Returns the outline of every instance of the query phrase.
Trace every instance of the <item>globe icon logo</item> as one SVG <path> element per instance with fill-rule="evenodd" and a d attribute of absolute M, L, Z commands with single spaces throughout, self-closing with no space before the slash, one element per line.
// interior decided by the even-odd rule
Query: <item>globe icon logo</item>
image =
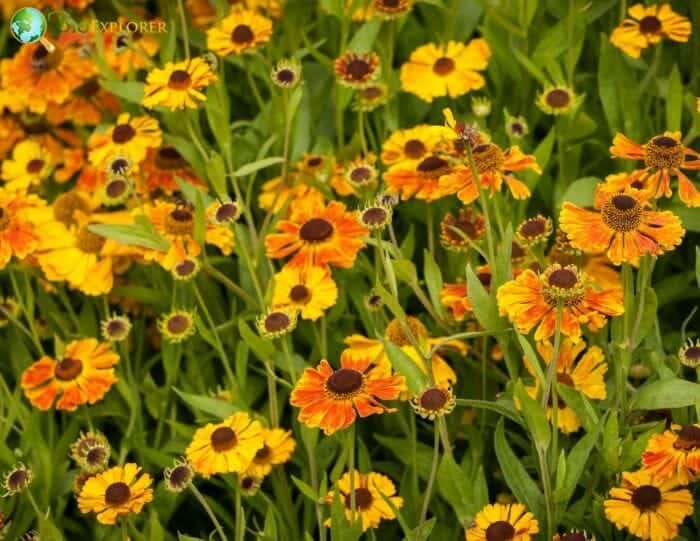
<path fill-rule="evenodd" d="M 12 16 L 10 20 L 10 29 L 12 34 L 16 40 L 23 44 L 30 44 L 41 40 L 47 32 L 47 22 L 43 13 L 38 9 L 31 7 L 24 7 L 16 11 Z"/>

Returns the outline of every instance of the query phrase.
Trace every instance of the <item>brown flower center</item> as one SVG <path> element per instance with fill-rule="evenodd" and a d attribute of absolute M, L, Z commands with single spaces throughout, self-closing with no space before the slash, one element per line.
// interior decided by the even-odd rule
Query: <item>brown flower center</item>
<path fill-rule="evenodd" d="M 14 471 L 8 476 L 7 481 L 7 487 L 11 490 L 17 491 L 22 490 L 28 486 L 29 482 L 29 476 L 27 472 L 23 469 L 19 469 Z"/>
<path fill-rule="evenodd" d="M 587 541 L 586 537 L 583 533 L 579 532 L 571 532 L 565 534 L 560 537 L 560 541 Z"/>
<path fill-rule="evenodd" d="M 168 318 L 166 326 L 169 332 L 174 335 L 179 335 L 184 333 L 190 328 L 191 321 L 186 315 L 182 314 L 176 314 Z"/>
<path fill-rule="evenodd" d="M 241 24 L 236 26 L 232 32 L 231 37 L 232 41 L 239 45 L 247 44 L 253 41 L 255 37 L 254 33 L 250 26 L 245 24 Z"/>
<path fill-rule="evenodd" d="M 514 528 L 508 521 L 496 521 L 488 526 L 486 530 L 486 541 L 512 541 L 516 533 Z"/>
<path fill-rule="evenodd" d="M 477 146 L 473 151 L 473 156 L 478 174 L 482 174 L 492 172 L 499 171 L 502 167 L 505 160 L 501 150 L 497 145 L 490 143 Z"/>
<path fill-rule="evenodd" d="M 422 408 L 429 411 L 438 411 L 449 401 L 449 394 L 444 390 L 436 387 L 437 388 L 431 388 L 423 392 L 420 396 L 419 403 Z"/>
<path fill-rule="evenodd" d="M 415 139 L 411 139 L 404 144 L 404 153 L 408 158 L 413 159 L 419 159 L 425 154 L 427 150 L 425 145 L 422 141 Z"/>
<path fill-rule="evenodd" d="M 311 292 L 308 287 L 302 284 L 297 284 L 291 288 L 289 295 L 290 299 L 295 303 L 300 304 L 307 304 L 311 299 Z"/>
<path fill-rule="evenodd" d="M 165 229 L 167 233 L 177 236 L 184 236 L 189 235 L 193 232 L 194 220 L 193 214 L 189 210 L 182 208 L 176 208 L 167 215 L 165 221 Z"/>
<path fill-rule="evenodd" d="M 175 90 L 183 90 L 189 88 L 192 82 L 190 74 L 184 70 L 175 70 L 170 75 L 168 83 L 168 87 Z"/>
<path fill-rule="evenodd" d="M 257 464 L 264 464 L 268 463 L 272 453 L 270 447 L 264 444 L 262 448 L 257 451 L 252 461 Z"/>
<path fill-rule="evenodd" d="M 528 238 L 534 238 L 544 233 L 546 229 L 545 221 L 541 219 L 535 218 L 527 221 L 522 225 L 520 229 L 520 233 L 523 237 Z"/>
<path fill-rule="evenodd" d="M 107 323 L 106 328 L 106 334 L 111 337 L 120 337 L 127 330 L 124 322 L 117 319 L 113 319 Z"/>
<path fill-rule="evenodd" d="M 291 320 L 288 315 L 282 312 L 275 312 L 268 314 L 264 321 L 264 326 L 266 330 L 271 333 L 275 333 L 283 331 L 287 329 L 291 325 Z"/>
<path fill-rule="evenodd" d="M 388 213 L 384 208 L 378 207 L 371 207 L 362 212 L 362 221 L 364 225 L 371 226 L 380 226 L 386 222 Z"/>
<path fill-rule="evenodd" d="M 323 163 L 323 158 L 319 156 L 315 156 L 307 159 L 307 163 L 306 161 L 308 167 L 315 168 L 319 166 Z"/>
<path fill-rule="evenodd" d="M 173 170 L 180 169 L 186 166 L 188 164 L 174 146 L 164 146 L 159 148 L 155 155 L 154 162 L 157 168 L 163 170 Z"/>
<path fill-rule="evenodd" d="M 78 249 L 87 254 L 96 254 L 101 251 L 106 241 L 104 237 L 92 232 L 86 227 L 82 227 L 78 232 L 76 238 L 76 245 Z"/>
<path fill-rule="evenodd" d="M 135 137 L 136 133 L 135 129 L 129 124 L 121 124 L 114 127 L 112 135 L 112 139 L 114 143 L 119 144 L 124 144 L 126 143 Z"/>
<path fill-rule="evenodd" d="M 26 168 L 27 173 L 36 174 L 40 172 L 44 166 L 46 162 L 42 159 L 36 158 L 31 160 L 27 163 Z"/>
<path fill-rule="evenodd" d="M 691 346 L 685 350 L 683 354 L 685 358 L 691 361 L 700 361 L 700 346 Z M 1 230 L 1 225 L 0 228 Z"/>
<path fill-rule="evenodd" d="M 128 170 L 130 166 L 130 162 L 125 158 L 114 158 L 109 165 L 109 172 L 114 175 L 121 175 L 125 174 Z"/>
<path fill-rule="evenodd" d="M 556 109 L 559 108 L 564 108 L 570 104 L 571 98 L 569 92 L 563 89 L 554 89 L 546 93 L 545 99 L 546 103 L 551 107 Z"/>
<path fill-rule="evenodd" d="M 564 289 L 572 289 L 578 283 L 578 277 L 576 273 L 568 269 L 556 269 L 549 275 L 548 280 L 549 285 Z"/>
<path fill-rule="evenodd" d="M 518 243 L 514 242 L 512 242 L 511 249 L 511 258 L 512 260 L 516 260 L 524 257 L 526 254 L 524 250 Z"/>
<path fill-rule="evenodd" d="M 650 485 L 644 485 L 637 488 L 632 492 L 631 499 L 631 503 L 637 507 L 641 512 L 650 511 L 654 511 L 662 501 L 662 496 L 661 492 L 657 487 Z"/>
<path fill-rule="evenodd" d="M 352 181 L 357 184 L 364 184 L 373 178 L 372 170 L 368 167 L 364 166 L 360 166 L 352 169 L 349 176 Z"/>
<path fill-rule="evenodd" d="M 62 381 L 70 381 L 75 379 L 82 373 L 83 364 L 81 360 L 68 357 L 58 362 L 57 363 L 54 370 L 54 374 L 56 378 Z"/>
<path fill-rule="evenodd" d="M 275 75 L 278 82 L 285 84 L 289 84 L 294 82 L 296 76 L 294 71 L 290 69 L 284 68 L 277 71 Z"/>
<path fill-rule="evenodd" d="M 656 16 L 648 15 L 639 21 L 639 28 L 641 33 L 648 34 L 656 33 L 660 31 L 662 27 L 662 23 Z"/>
<path fill-rule="evenodd" d="M 124 179 L 120 178 L 116 178 L 109 181 L 105 188 L 105 192 L 107 196 L 113 199 L 116 199 L 122 196 L 127 192 L 128 188 L 128 183 Z"/>
<path fill-rule="evenodd" d="M 231 221 L 235 218 L 238 213 L 238 208 L 236 204 L 232 202 L 228 202 L 220 205 L 217 209 L 215 213 L 216 220 L 219 222 L 226 222 Z"/>
<path fill-rule="evenodd" d="M 489 288 L 491 284 L 492 276 L 490 272 L 479 272 L 478 274 L 477 272 L 477 277 L 482 285 L 486 288 Z"/>
<path fill-rule="evenodd" d="M 401 2 L 401 0 L 378 0 L 377 5 L 377 7 L 382 8 L 396 8 L 400 6 Z"/>
<path fill-rule="evenodd" d="M 619 194 L 614 196 L 604 204 L 601 210 L 603 222 L 612 229 L 618 232 L 627 232 L 636 230 L 641 221 L 642 215 L 642 207 L 633 197 L 623 194 Z"/>
<path fill-rule="evenodd" d="M 360 59 L 352 59 L 347 65 L 345 71 L 346 74 L 351 80 L 358 81 L 364 80 L 371 72 L 371 65 L 367 61 Z"/>
<path fill-rule="evenodd" d="M 77 210 L 85 214 L 89 213 L 90 209 L 88 204 L 82 197 L 77 194 L 72 192 L 68 192 L 60 195 L 55 200 L 53 206 L 53 212 L 56 220 L 65 224 L 66 225 L 71 225 L 75 224 L 75 214 Z"/>
<path fill-rule="evenodd" d="M 307 242 L 322 242 L 329 238 L 334 233 L 333 225 L 325 219 L 321 218 L 312 218 L 302 225 L 299 231 L 300 238 Z"/>
<path fill-rule="evenodd" d="M 447 173 L 450 169 L 449 163 L 445 160 L 437 156 L 429 156 L 421 161 L 416 168 L 417 171 L 426 177 L 435 179 Z"/>
<path fill-rule="evenodd" d="M 41 43 L 35 50 L 32 55 L 31 62 L 31 68 L 34 73 L 44 73 L 56 69 L 61 64 L 63 57 L 63 51 L 57 46 L 51 53 Z"/>
<path fill-rule="evenodd" d="M 406 346 L 412 344 L 408 336 L 405 332 L 399 320 L 395 319 L 388 324 L 385 333 L 385 337 L 394 344 L 400 347 Z M 428 337 L 428 331 L 421 321 L 414 317 L 408 316 L 405 321 L 405 323 L 413 336 L 417 340 Z"/>
<path fill-rule="evenodd" d="M 650 140 L 645 147 L 644 160 L 646 166 L 655 169 L 667 169 L 678 168 L 683 164 L 684 156 L 684 147 L 677 141 L 671 137 L 667 136 L 657 136 Z"/>
<path fill-rule="evenodd" d="M 355 503 L 356 509 L 361 510 L 359 511 L 370 509 L 373 499 L 373 497 L 369 489 L 363 487 L 359 487 L 354 490 L 355 498 Z M 351 495 L 350 493 L 345 496 L 345 501 L 344 501 L 346 509 L 351 509 L 352 503 Z"/>
<path fill-rule="evenodd" d="M 90 465 L 98 465 L 103 464 L 107 456 L 107 452 L 105 448 L 100 446 L 101 447 L 96 447 L 89 450 L 85 458 L 86 462 Z"/>
<path fill-rule="evenodd" d="M 434 73 L 439 76 L 444 77 L 450 74 L 455 70 L 456 66 L 454 60 L 448 57 L 441 57 L 434 63 L 433 68 Z"/>
<path fill-rule="evenodd" d="M 326 382 L 326 388 L 332 393 L 336 395 L 352 395 L 361 389 L 363 385 L 363 377 L 362 373 L 354 369 L 340 368 L 331 375 Z"/>
<path fill-rule="evenodd" d="M 109 485 L 105 492 L 105 503 L 110 506 L 119 506 L 125 504 L 131 498 L 131 492 L 129 486 L 123 482 L 117 482 Z"/>
<path fill-rule="evenodd" d="M 216 452 L 225 452 L 235 447 L 237 443 L 237 436 L 233 429 L 225 426 L 223 427 L 219 427 L 213 431 L 210 437 L 211 445 Z"/>
<path fill-rule="evenodd" d="M 377 86 L 371 86 L 362 90 L 361 94 L 363 99 L 371 101 L 382 97 L 384 93 L 381 87 Z"/>
<path fill-rule="evenodd" d="M 700 447 L 700 427 L 693 425 L 686 425 L 678 433 L 677 438 L 673 445 L 674 449 L 680 449 L 688 451 L 696 449 Z"/>
<path fill-rule="evenodd" d="M 196 265 L 194 261 L 189 259 L 180 262 L 175 265 L 175 270 L 178 276 L 183 277 L 187 277 L 191 275 L 196 269 Z"/>
<path fill-rule="evenodd" d="M 188 485 L 190 481 L 192 476 L 192 472 L 191 468 L 187 465 L 180 465 L 175 467 L 170 471 L 168 479 L 169 483 L 174 487 L 179 488 L 184 487 Z"/>

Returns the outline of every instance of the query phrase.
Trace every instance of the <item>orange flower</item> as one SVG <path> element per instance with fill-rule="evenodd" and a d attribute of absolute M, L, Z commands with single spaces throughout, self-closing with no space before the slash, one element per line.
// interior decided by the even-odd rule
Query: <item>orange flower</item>
<path fill-rule="evenodd" d="M 376 414 L 395 411 L 382 404 L 379 400 L 392 400 L 397 398 L 401 387 L 404 383 L 404 376 L 378 374 L 369 357 L 353 359 L 347 352 L 342 352 L 340 362 L 341 368 L 334 370 L 326 360 L 322 360 L 316 368 L 306 368 L 297 383 L 291 395 L 290 401 L 291 405 L 301 408 L 298 419 L 310 427 L 319 427 L 328 435 L 352 425 L 358 413 L 361 418 Z"/>
<path fill-rule="evenodd" d="M 672 193 L 670 185 L 671 176 L 675 175 L 678 180 L 678 192 L 681 199 L 687 206 L 694 207 L 700 206 L 700 193 L 681 169 L 700 170 L 700 153 L 682 145 L 680 132 L 666 132 L 662 135 L 653 137 L 645 145 L 640 145 L 620 133 L 616 134 L 610 149 L 612 156 L 616 158 L 625 158 L 644 162 L 645 168 L 636 170 L 627 177 L 630 185 L 638 181 L 645 187 L 651 190 L 654 198 L 671 197 Z"/>
<path fill-rule="evenodd" d="M 132 70 L 146 69 L 150 63 L 149 59 L 155 57 L 160 48 L 160 41 L 156 34 L 125 31 L 118 32 L 104 32 L 104 57 L 109 66 L 123 78 Z M 126 29 L 126 24 L 130 20 L 121 15 L 116 22 Z M 166 25 L 162 20 L 155 18 L 148 22 L 156 27 L 160 24 Z"/>
<path fill-rule="evenodd" d="M 39 409 L 45 411 L 51 408 L 58 397 L 55 409 L 73 411 L 80 405 L 87 403 L 92 405 L 101 400 L 117 380 L 113 367 L 119 362 L 119 356 L 111 350 L 109 343 L 99 343 L 96 339 L 91 338 L 69 342 L 60 361 L 44 356 L 27 368 L 22 375 L 21 385 L 29 401 Z"/>
<path fill-rule="evenodd" d="M 462 321 L 467 313 L 472 310 L 472 305 L 468 296 L 466 283 L 445 283 L 441 291 L 440 296 L 441 304 L 449 309 L 453 317 L 457 321 Z"/>
<path fill-rule="evenodd" d="M 500 314 L 509 318 L 521 334 L 527 334 L 537 325 L 535 340 L 540 341 L 553 336 L 556 327 L 557 305 L 562 302 L 562 333 L 576 343 L 581 339 L 581 324 L 586 324 L 591 332 L 598 332 L 606 323 L 606 316 L 616 316 L 622 314 L 624 310 L 621 288 L 606 290 L 597 290 L 590 280 L 573 265 L 564 267 L 555 263 L 538 276 L 532 269 L 526 269 L 514 279 L 503 284 L 497 291 L 497 298 Z"/>
<path fill-rule="evenodd" d="M 597 285 L 604 289 L 612 289 L 621 285 L 621 281 L 619 273 L 615 270 L 610 261 L 603 253 L 593 254 L 586 254 L 572 246 L 566 234 L 561 229 L 557 229 L 556 234 L 556 242 L 551 248 L 547 256 L 549 263 L 557 263 L 563 266 L 577 264 L 585 274 L 591 278 Z"/>
<path fill-rule="evenodd" d="M 55 45 L 55 50 L 50 52 L 40 43 L 24 45 L 12 59 L 4 59 L 0 65 L 3 87 L 13 90 L 10 96 L 11 108 L 15 109 L 14 104 L 26 107 L 32 112 L 42 114 L 46 111 L 49 103 L 61 104 L 68 100 L 72 91 L 82 85 L 84 81 L 97 74 L 97 68 L 93 61 L 82 54 L 75 37 L 68 33 L 64 33 Z"/>
<path fill-rule="evenodd" d="M 314 203 L 322 206 L 325 202 L 325 198 L 322 192 L 314 187 L 307 184 L 302 180 L 299 173 L 293 173 L 288 176 L 287 182 L 283 183 L 280 177 L 273 178 L 262 185 L 258 198 L 258 206 L 263 210 L 277 213 L 284 209 L 285 211 L 284 216 L 287 217 L 294 213 L 294 209 L 300 205 Z"/>
<path fill-rule="evenodd" d="M 466 174 L 464 166 L 454 166 L 447 160 L 435 154 L 431 154 L 419 161 L 411 160 L 402 161 L 390 167 L 384 175 L 384 180 L 388 184 L 390 193 L 400 193 L 403 201 L 413 197 L 430 202 L 453 192 L 447 191 L 443 187 L 459 183 L 462 176 Z"/>
<path fill-rule="evenodd" d="M 517 145 L 510 148 L 503 152 L 495 143 L 483 142 L 474 147 L 472 153 L 482 187 L 489 189 L 491 195 L 501 188 L 504 181 L 516 199 L 527 199 L 530 195 L 530 190 L 525 184 L 508 173 L 528 169 L 532 170 L 539 174 L 541 170 L 534 156 L 524 154 Z M 473 202 L 478 196 L 479 188 L 473 178 L 470 168 L 465 167 L 459 169 L 459 174 L 445 177 L 440 180 L 440 189 L 446 194 L 456 193 L 459 199 L 466 204 Z"/>
<path fill-rule="evenodd" d="M 94 126 L 101 123 L 105 116 L 118 114 L 120 106 L 117 98 L 105 90 L 101 88 L 97 80 L 93 78 L 88 80 L 79 87 L 74 90 L 69 98 L 61 104 L 49 103 L 46 115 L 47 120 L 54 125 L 60 125 L 66 122 L 72 122 L 77 125 Z"/>
<path fill-rule="evenodd" d="M 45 202 L 35 195 L 24 195 L 0 189 L 0 269 L 4 268 L 13 256 L 23 259 L 36 249 L 39 239 L 36 233 L 36 224 L 33 219 L 31 210 L 46 206 Z"/>
<path fill-rule="evenodd" d="M 595 207 L 598 211 L 583 209 L 569 202 L 564 202 L 560 216 L 560 227 L 566 234 L 572 246 L 587 252 L 598 253 L 606 252 L 610 260 L 617 265 L 626 262 L 637 264 L 640 257 L 646 254 L 659 255 L 679 245 L 684 234 L 684 230 L 678 217 L 669 211 L 656 211 L 648 209 L 649 204 L 636 189 L 625 193 L 612 192 L 598 188 L 595 198 Z"/>
<path fill-rule="evenodd" d="M 671 430 L 667 430 L 660 434 L 656 434 L 651 437 L 642 456 L 643 467 L 661 480 L 676 479 L 681 485 L 686 485 L 693 480 L 700 474 L 700 424 L 684 426 L 673 425 Z"/>
<path fill-rule="evenodd" d="M 172 195 L 179 187 L 175 177 L 177 177 L 190 184 L 206 191 L 208 187 L 206 183 L 199 179 L 194 171 L 176 148 L 170 145 L 163 145 L 156 149 L 150 148 L 145 159 L 140 165 L 140 174 L 136 174 L 136 189 L 141 193 L 151 193 L 159 190 L 168 195 Z"/>
<path fill-rule="evenodd" d="M 269 234 L 265 241 L 268 257 L 281 258 L 295 254 L 289 263 L 294 266 L 327 265 L 334 265 L 345 268 L 352 267 L 358 252 L 365 246 L 365 242 L 359 237 L 368 236 L 368 231 L 357 222 L 356 212 L 347 212 L 344 204 L 334 201 L 325 206 L 314 201 L 300 203 L 294 214 L 287 220 L 280 220 L 277 225 L 278 233 Z"/>

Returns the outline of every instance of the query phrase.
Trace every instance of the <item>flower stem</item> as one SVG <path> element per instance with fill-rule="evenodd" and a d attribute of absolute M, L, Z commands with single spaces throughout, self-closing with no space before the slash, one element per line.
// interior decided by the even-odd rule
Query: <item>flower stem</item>
<path fill-rule="evenodd" d="M 547 370 L 545 385 L 542 401 L 543 408 L 547 408 L 552 391 L 553 385 L 557 371 L 558 358 L 561 342 L 561 329 L 563 309 L 562 301 L 558 301 L 557 308 L 554 346 Z"/>
<path fill-rule="evenodd" d="M 351 523 L 354 523 L 356 519 L 356 505 L 355 482 L 355 427 L 355 423 L 353 423 L 348 432 L 348 467 L 350 475 L 350 499 L 351 519 Z"/>
<path fill-rule="evenodd" d="M 188 29 L 183 2 L 182 0 L 178 0 L 178 9 L 182 31 L 182 36 L 183 40 L 186 59 L 189 60 L 190 58 L 190 53 L 189 36 Z"/>
<path fill-rule="evenodd" d="M 431 497 L 433 487 L 437 473 L 439 459 L 440 437 L 440 429 L 438 426 L 434 426 L 434 443 L 432 464 L 422 508 L 418 527 L 416 535 L 416 539 L 421 539 L 422 530 L 427 517 L 427 513 Z M 443 418 L 442 417 L 438 418 L 438 424 L 442 424 Z"/>
<path fill-rule="evenodd" d="M 206 501 L 204 497 L 194 484 L 190 484 L 190 488 L 193 493 L 204 509 L 212 521 L 220 537 L 224 541 L 229 541 L 221 525 L 213 511 L 209 505 Z"/>

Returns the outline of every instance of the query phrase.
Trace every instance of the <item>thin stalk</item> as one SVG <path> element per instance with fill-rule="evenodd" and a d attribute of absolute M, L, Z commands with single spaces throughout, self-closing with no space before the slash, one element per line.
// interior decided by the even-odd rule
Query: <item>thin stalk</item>
<path fill-rule="evenodd" d="M 421 534 L 427 517 L 427 513 L 432 493 L 433 486 L 436 478 L 439 459 L 440 437 L 440 428 L 434 425 L 434 439 L 433 456 L 431 468 L 426 489 L 425 497 L 423 503 L 418 527 L 416 535 L 416 539 L 420 539 L 422 538 Z M 443 419 L 442 417 L 438 418 L 438 423 L 442 423 Z"/>
<path fill-rule="evenodd" d="M 434 225 L 434 210 L 432 204 L 428 203 L 426 206 L 426 231 L 428 243 L 428 248 L 430 255 L 434 257 L 435 253 Z"/>
<path fill-rule="evenodd" d="M 543 408 L 547 408 L 552 391 L 553 384 L 557 370 L 558 359 L 562 336 L 561 328 L 563 309 L 562 301 L 560 300 L 557 305 L 555 335 L 553 351 L 547 369 L 545 385 L 542 401 Z"/>
<path fill-rule="evenodd" d="M 354 422 L 348 432 L 348 467 L 350 475 L 350 495 L 351 523 L 354 523 L 356 519 L 356 504 L 355 481 L 355 434 L 356 428 Z"/>
<path fill-rule="evenodd" d="M 209 505 L 206 501 L 204 497 L 194 484 L 190 484 L 190 488 L 193 493 L 204 509 L 213 523 L 220 537 L 224 541 L 229 541 L 221 525 L 213 511 Z"/>
<path fill-rule="evenodd" d="M 362 111 L 358 111 L 358 127 L 360 138 L 361 145 L 363 156 L 367 156 L 368 152 L 367 143 L 365 133 L 365 123 L 364 121 L 365 117 L 365 113 Z"/>
<path fill-rule="evenodd" d="M 270 421 L 273 428 L 279 427 L 277 396 L 276 378 L 273 369 L 268 362 L 263 362 L 266 370 L 266 375 L 269 399 Z"/>
<path fill-rule="evenodd" d="M 289 345 L 287 341 L 287 336 L 283 336 L 280 341 L 281 341 L 284 354 L 286 360 L 288 364 L 288 369 L 290 373 L 290 379 L 292 386 L 296 383 L 296 373 L 294 367 L 293 359 Z"/>
<path fill-rule="evenodd" d="M 549 468 L 547 463 L 546 450 L 538 447 L 537 450 L 538 457 L 544 491 L 546 511 L 547 532 L 545 538 L 547 539 L 551 539 L 554 525 L 554 506 L 550 473 Z"/>
<path fill-rule="evenodd" d="M 306 445 L 311 481 L 311 485 L 314 493 L 318 495 L 319 484 L 317 467 L 315 455 L 315 450 Z M 315 506 L 315 511 L 319 533 L 319 537 L 320 541 L 326 541 L 326 529 L 323 518 L 323 510 L 319 501 L 317 500 L 314 502 Z M 306 438 L 305 440 L 305 446 L 306 444 Z"/>
<path fill-rule="evenodd" d="M 185 56 L 188 61 L 190 58 L 190 53 L 189 36 L 188 29 L 183 2 L 182 0 L 178 0 L 178 9 L 182 31 L 182 36 L 184 44 Z"/>
<path fill-rule="evenodd" d="M 257 302 L 243 289 L 232 281 L 221 272 L 206 261 L 202 266 L 202 268 L 205 272 L 218 281 L 228 289 L 241 298 L 247 304 L 252 307 L 258 306 Z"/>

